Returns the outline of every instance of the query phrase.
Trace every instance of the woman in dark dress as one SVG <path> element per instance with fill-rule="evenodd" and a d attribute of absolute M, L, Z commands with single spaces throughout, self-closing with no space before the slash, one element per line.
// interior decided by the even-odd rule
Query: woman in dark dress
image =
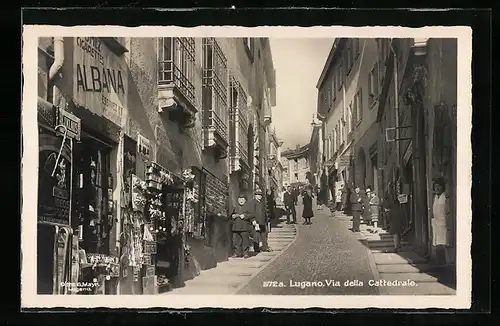
<path fill-rule="evenodd" d="M 399 201 L 395 197 L 390 204 L 389 210 L 389 214 L 390 232 L 393 236 L 394 246 L 394 253 L 401 249 L 401 235 L 403 231 L 403 224 L 404 212 Z"/>
<path fill-rule="evenodd" d="M 305 220 L 304 224 L 310 225 L 311 223 L 311 218 L 314 216 L 312 206 L 312 192 L 310 188 L 307 188 L 306 192 L 303 195 L 303 211 L 302 216 Z"/>

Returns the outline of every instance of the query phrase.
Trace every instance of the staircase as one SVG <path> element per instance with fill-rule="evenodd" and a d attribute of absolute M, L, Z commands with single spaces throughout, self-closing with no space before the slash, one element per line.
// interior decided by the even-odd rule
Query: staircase
<path fill-rule="evenodd" d="M 366 225 L 363 220 L 361 223 L 360 232 L 355 234 L 359 241 L 366 245 L 371 255 L 370 259 L 373 266 L 375 277 L 376 279 L 386 281 L 401 281 L 400 286 L 379 286 L 380 293 L 384 295 L 456 295 L 456 271 L 454 266 L 437 266 L 430 263 L 427 259 L 416 253 L 411 245 L 406 241 L 401 241 L 402 248 L 396 253 L 391 252 L 393 248 L 393 236 L 385 230 L 379 228 L 377 233 L 372 233 L 373 227 Z M 352 227 L 352 217 L 346 215 L 341 212 L 335 212 L 334 217 L 345 224 L 350 228 Z"/>

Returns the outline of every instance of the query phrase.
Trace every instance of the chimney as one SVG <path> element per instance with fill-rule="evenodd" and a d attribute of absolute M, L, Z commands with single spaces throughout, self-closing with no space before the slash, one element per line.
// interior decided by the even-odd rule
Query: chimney
<path fill-rule="evenodd" d="M 298 143 L 296 146 L 296 150 L 299 150 L 300 146 Z"/>

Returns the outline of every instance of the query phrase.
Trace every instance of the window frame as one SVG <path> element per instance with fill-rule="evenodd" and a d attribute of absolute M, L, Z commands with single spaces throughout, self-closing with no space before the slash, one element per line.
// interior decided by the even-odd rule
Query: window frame
<path fill-rule="evenodd" d="M 197 53 L 196 52 L 195 39 L 188 37 L 162 37 L 157 39 L 157 85 L 164 85 L 173 84 L 186 99 L 194 106 L 196 106 L 195 74 Z"/>
<path fill-rule="evenodd" d="M 211 89 L 212 101 L 210 107 L 203 105 L 203 109 L 211 111 L 211 123 L 218 132 L 222 132 L 221 136 L 229 141 L 229 119 L 230 105 L 228 96 L 229 90 L 229 71 L 226 57 L 215 38 L 202 38 L 203 48 L 202 87 L 207 87 Z"/>

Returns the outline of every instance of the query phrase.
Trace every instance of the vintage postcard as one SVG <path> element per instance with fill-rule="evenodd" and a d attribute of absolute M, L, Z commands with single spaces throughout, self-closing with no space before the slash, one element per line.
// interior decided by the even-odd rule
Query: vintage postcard
<path fill-rule="evenodd" d="M 469 308 L 471 303 L 471 97 L 472 31 L 467 27 L 259 27 L 255 28 L 204 26 L 189 28 L 167 26 L 147 27 L 93 26 L 62 27 L 25 25 L 23 29 L 22 180 L 22 307 L 225 308 L 429 308 Z"/>

